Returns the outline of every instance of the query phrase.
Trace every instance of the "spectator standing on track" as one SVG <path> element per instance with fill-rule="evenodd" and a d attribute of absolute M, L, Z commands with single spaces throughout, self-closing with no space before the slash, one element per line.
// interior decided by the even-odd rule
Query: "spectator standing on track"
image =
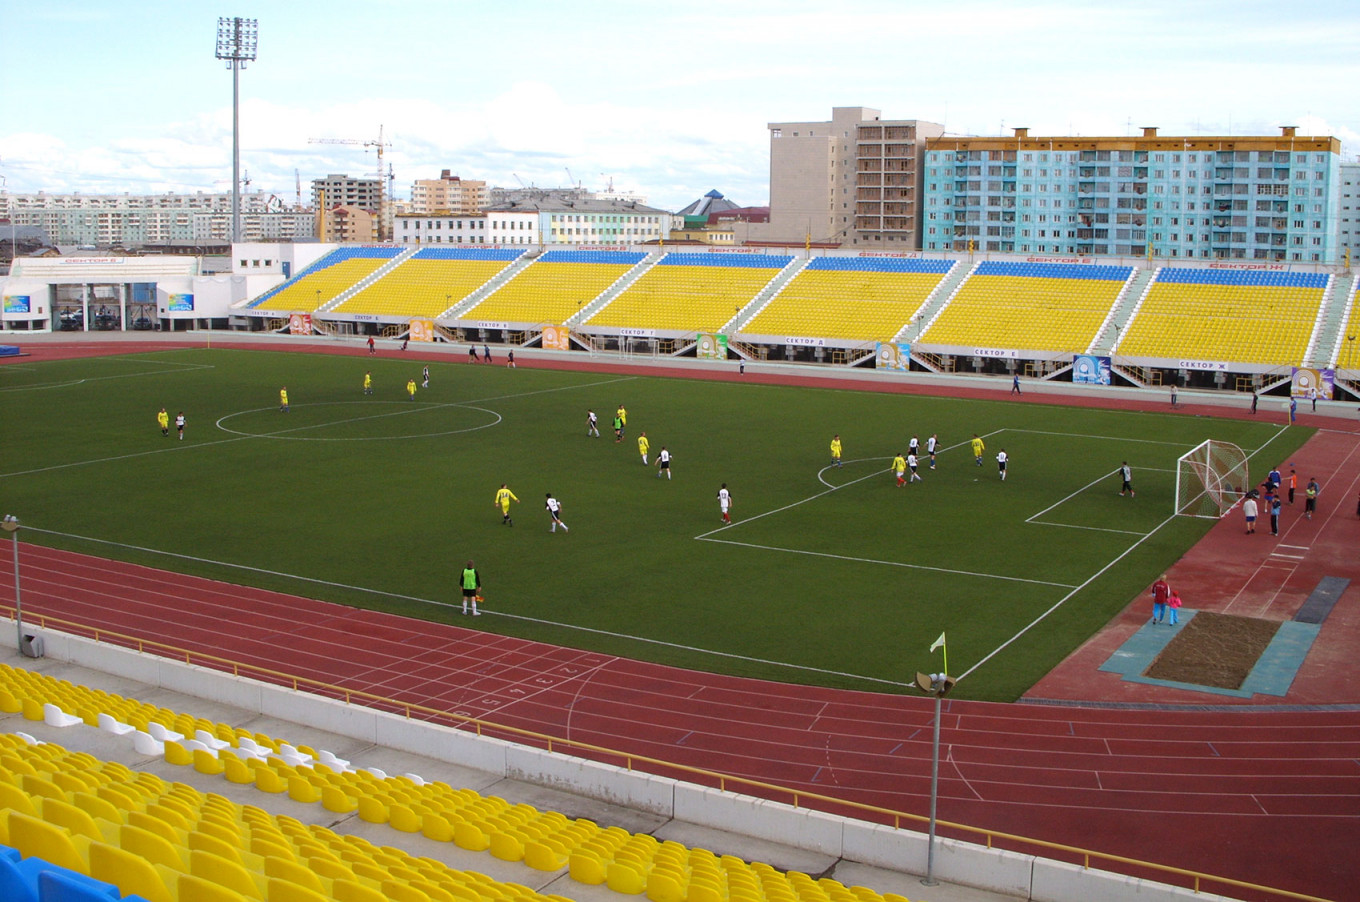
<path fill-rule="evenodd" d="M 488 344 L 484 343 L 483 352 L 483 363 L 492 363 L 492 355 Z"/>
<path fill-rule="evenodd" d="M 507 368 L 517 368 L 515 362 L 514 353 L 513 349 L 508 351 Z"/>
<path fill-rule="evenodd" d="M 1283 481 L 1278 466 L 1271 468 L 1268 474 L 1268 483 L 1271 489 L 1277 494 Z"/>
<path fill-rule="evenodd" d="M 1311 403 L 1311 412 L 1316 413 L 1316 405 L 1318 397 L 1318 392 L 1315 387 L 1308 390 L 1308 397 Z"/>
<path fill-rule="evenodd" d="M 1172 592 L 1166 580 L 1166 574 L 1164 574 L 1151 586 L 1151 593 L 1153 600 L 1153 610 L 1151 622 L 1155 624 L 1164 621 L 1166 614 L 1166 605 Z"/>
<path fill-rule="evenodd" d="M 503 484 L 497 492 L 493 503 L 501 509 L 503 516 L 503 525 L 513 526 L 513 521 L 510 516 L 510 510 L 511 502 L 518 502 L 519 500 L 509 488 L 507 484 Z"/>
<path fill-rule="evenodd" d="M 1254 491 L 1249 493 L 1243 503 L 1243 510 L 1246 523 L 1246 535 L 1254 534 L 1255 530 L 1255 525 L 1258 513 L 1258 506 Z"/>
<path fill-rule="evenodd" d="M 1133 489 L 1131 482 L 1132 476 L 1131 466 L 1125 460 L 1118 471 L 1121 477 L 1122 485 L 1120 492 L 1120 496 L 1136 497 L 1136 493 Z"/>
<path fill-rule="evenodd" d="M 470 603 L 472 616 L 479 616 L 477 605 L 482 584 L 479 573 L 476 569 L 473 560 L 468 560 L 460 578 L 463 599 L 462 606 L 462 613 L 467 616 Z"/>
<path fill-rule="evenodd" d="M 1297 478 L 1296 471 L 1291 467 L 1288 490 L 1288 501 L 1291 505 L 1294 503 L 1297 484 Z"/>
<path fill-rule="evenodd" d="M 1178 409 L 1178 387 L 1174 384 L 1170 388 L 1171 406 L 1172 409 Z"/>
<path fill-rule="evenodd" d="M 369 336 L 367 340 L 368 351 L 371 356 L 375 354 L 375 341 L 373 337 Z"/>
<path fill-rule="evenodd" d="M 1167 601 L 1167 606 L 1168 624 L 1173 625 L 1178 625 L 1178 611 L 1182 605 L 1182 600 L 1177 591 L 1172 590 Z"/>
<path fill-rule="evenodd" d="M 1289 401 L 1289 423 L 1293 425 L 1296 421 L 1297 407 L 1297 398 L 1291 397 Z"/>
<path fill-rule="evenodd" d="M 1305 518 L 1311 520 L 1312 516 L 1316 509 L 1316 504 L 1317 498 L 1320 493 L 1320 486 L 1315 477 L 1311 477 L 1305 488 Z"/>
<path fill-rule="evenodd" d="M 1281 498 L 1277 495 L 1272 495 L 1269 500 L 1269 509 L 1271 521 L 1271 533 L 1274 537 L 1279 535 L 1279 519 L 1282 508 Z"/>
<path fill-rule="evenodd" d="M 1250 411 L 1251 415 L 1255 415 L 1257 412 L 1259 400 L 1259 396 L 1256 390 L 1253 390 Z"/>
<path fill-rule="evenodd" d="M 162 432 L 163 436 L 169 437 L 169 414 L 163 406 L 156 416 L 157 422 Z"/>
<path fill-rule="evenodd" d="M 474 363 L 478 361 L 477 351 L 474 344 L 470 344 L 468 349 L 469 353 L 469 361 Z"/>
<path fill-rule="evenodd" d="M 1013 376 L 1011 391 L 1011 394 L 1015 394 L 1017 395 L 1021 394 L 1020 378 L 1017 371 Z"/>

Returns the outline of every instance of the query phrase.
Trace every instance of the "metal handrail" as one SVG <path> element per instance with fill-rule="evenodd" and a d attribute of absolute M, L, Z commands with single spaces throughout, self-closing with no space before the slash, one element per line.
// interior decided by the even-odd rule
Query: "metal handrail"
<path fill-rule="evenodd" d="M 802 803 L 813 801 L 889 818 L 894 829 L 901 829 L 904 822 L 927 824 L 928 817 L 865 803 L 790 788 L 781 785 L 631 753 L 447 711 L 239 661 L 49 615 L 26 612 L 26 622 L 47 629 L 50 622 L 78 635 L 87 634 L 96 642 L 119 640 L 110 644 L 128 645 L 143 653 L 155 648 L 165 657 L 182 658 L 186 665 L 206 662 L 239 677 L 243 670 L 287 683 L 293 691 L 339 694 L 347 705 L 358 699 L 383 707 L 400 709 L 408 720 L 416 713 L 473 727 L 478 737 L 492 731 L 543 744 L 550 753 L 558 746 L 621 760 L 629 772 L 639 764 L 647 764 L 715 781 L 720 791 L 729 791 L 728 783 L 788 797 L 794 808 L 811 807 Z M 1082 868 L 1092 868 L 1092 861 L 1144 869 L 1187 879 L 1197 894 L 1205 883 L 1264 893 L 1277 898 L 1310 902 L 1331 902 L 1323 898 L 1201 872 L 1055 842 L 937 819 L 936 825 L 982 838 L 986 848 L 993 849 L 997 840 L 1062 853 L 1080 859 Z M 0 606 L 13 621 L 14 607 Z"/>

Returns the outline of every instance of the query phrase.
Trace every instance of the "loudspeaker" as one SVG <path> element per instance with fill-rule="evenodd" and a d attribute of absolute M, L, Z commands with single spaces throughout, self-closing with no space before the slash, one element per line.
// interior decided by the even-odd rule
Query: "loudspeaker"
<path fill-rule="evenodd" d="M 43 658 L 45 651 L 43 636 L 37 635 L 24 635 L 21 640 L 20 645 L 20 652 L 24 655 L 31 658 Z"/>

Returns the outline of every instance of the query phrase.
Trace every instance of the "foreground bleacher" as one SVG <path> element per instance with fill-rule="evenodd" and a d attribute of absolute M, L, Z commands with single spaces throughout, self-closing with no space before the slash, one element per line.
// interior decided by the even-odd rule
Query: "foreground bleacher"
<path fill-rule="evenodd" d="M 785 870 L 615 827 L 408 774 L 393 777 L 375 768 L 357 768 L 335 755 L 222 723 L 9 667 L 0 667 L 0 708 L 31 726 L 78 740 L 93 733 L 104 745 L 144 742 L 158 734 L 165 762 L 197 786 L 15 731 L 0 734 L 0 839 L 24 855 L 154 901 L 281 902 L 486 899 L 525 902 L 566 897 L 541 894 L 518 882 L 496 879 L 403 850 L 403 835 L 522 867 L 537 885 L 564 873 L 587 897 L 593 886 L 628 895 L 646 894 L 653 902 L 764 902 L 905 902 L 904 897 Z M 337 820 L 364 825 L 366 836 L 336 832 L 316 822 Z M 314 810 L 314 818 L 269 813 L 274 799 L 285 799 L 295 812 Z M 227 796 L 243 792 L 256 796 L 243 804 Z M 194 739 L 168 725 L 195 730 Z"/>

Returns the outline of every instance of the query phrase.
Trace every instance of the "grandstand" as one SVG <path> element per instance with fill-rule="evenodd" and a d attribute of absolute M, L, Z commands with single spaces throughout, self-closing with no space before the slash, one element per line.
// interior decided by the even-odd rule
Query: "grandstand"
<path fill-rule="evenodd" d="M 312 312 L 323 306 L 364 278 L 369 276 L 402 253 L 402 248 L 372 247 L 339 247 L 281 285 L 262 294 L 247 306 L 252 309 L 286 312 Z"/>
<path fill-rule="evenodd" d="M 335 307 L 332 312 L 339 314 L 364 314 L 402 318 L 437 316 L 458 304 L 517 260 L 523 254 L 523 248 L 424 248 Z"/>
<path fill-rule="evenodd" d="M 1057 354 L 1086 352 L 1133 274 L 1130 266 L 988 261 L 979 264 L 941 311 L 926 326 L 916 344 L 972 350 L 979 348 L 997 348 Z"/>
<path fill-rule="evenodd" d="M 587 327 L 622 330 L 664 331 L 689 334 L 718 331 L 765 288 L 793 258 L 786 255 L 683 253 L 669 253 L 630 284 L 615 298 L 587 320 Z"/>
<path fill-rule="evenodd" d="M 948 260 L 861 257 L 815 257 L 740 329 L 747 336 L 798 336 L 863 342 L 893 339 L 906 325 L 956 263 Z"/>
<path fill-rule="evenodd" d="M 1329 278 L 1325 273 L 1268 272 L 1185 268 L 1162 268 L 1139 303 L 1114 350 L 1118 357 L 1231 362 L 1280 366 L 1301 365 L 1313 336 Z"/>
<path fill-rule="evenodd" d="M 545 252 L 529 266 L 462 316 L 466 320 L 494 321 L 526 324 L 563 324 L 580 312 L 647 257 L 642 252 L 551 250 Z"/>

